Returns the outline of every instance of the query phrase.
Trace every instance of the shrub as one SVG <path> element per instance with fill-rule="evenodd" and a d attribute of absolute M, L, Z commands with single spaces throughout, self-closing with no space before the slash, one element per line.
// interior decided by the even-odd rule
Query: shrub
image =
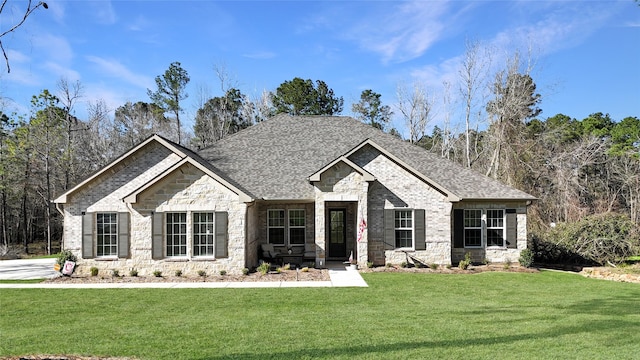
<path fill-rule="evenodd" d="M 97 276 L 99 271 L 97 267 L 91 267 L 90 269 L 90 273 L 92 277 L 96 277 Z"/>
<path fill-rule="evenodd" d="M 367 268 L 372 268 L 374 267 L 374 263 L 371 261 L 367 261 L 366 266 L 367 264 Z"/>
<path fill-rule="evenodd" d="M 242 270 L 242 274 L 246 276 L 247 275 L 251 272 L 250 271 L 248 268 L 243 268 Z"/>
<path fill-rule="evenodd" d="M 309 272 L 309 268 L 308 267 L 304 267 L 300 270 L 303 272 Z"/>
<path fill-rule="evenodd" d="M 175 272 L 175 276 L 177 277 L 181 277 L 183 274 L 182 270 L 176 270 Z"/>
<path fill-rule="evenodd" d="M 529 249 L 523 249 L 520 254 L 519 263 L 523 266 L 527 268 L 531 267 L 533 263 L 534 257 L 533 251 Z M 509 267 L 510 263 L 506 265 Z"/>
<path fill-rule="evenodd" d="M 158 270 L 154 270 L 156 271 L 153 271 L 153 275 L 156 277 L 162 277 L 162 271 Z"/>
<path fill-rule="evenodd" d="M 201 277 L 203 277 L 203 278 L 207 276 L 206 271 L 202 270 L 198 270 L 197 274 Z"/>
<path fill-rule="evenodd" d="M 119 277 L 119 270 L 115 269 L 113 269 L 112 272 L 112 277 Z"/>
<path fill-rule="evenodd" d="M 408 263 L 407 262 L 403 262 L 399 265 L 403 268 L 407 268 L 408 267 Z"/>
<path fill-rule="evenodd" d="M 561 223 L 543 236 L 533 235 L 530 239 L 530 247 L 534 253 L 534 260 L 539 262 L 594 264 L 620 263 L 637 250 L 640 243 L 640 230 L 627 216 L 613 213 L 605 213 L 588 216 L 572 223 Z"/>
<path fill-rule="evenodd" d="M 60 264 L 60 272 L 61 272 L 66 261 L 77 262 L 77 258 L 72 252 L 68 250 L 64 250 L 59 253 L 56 262 L 59 266 Z"/>
<path fill-rule="evenodd" d="M 138 271 L 134 268 L 132 268 L 129 273 L 130 276 L 133 277 L 137 277 L 138 275 Z"/>
<path fill-rule="evenodd" d="M 437 263 L 433 263 L 429 265 L 430 269 L 433 270 L 437 270 L 439 266 Z"/>
<path fill-rule="evenodd" d="M 466 270 L 471 264 L 471 254 L 472 253 L 468 252 L 465 254 L 465 258 L 459 262 L 459 266 L 458 267 L 463 270 Z"/>
<path fill-rule="evenodd" d="M 225 276 L 227 273 L 227 271 L 225 270 L 220 270 L 219 273 L 221 276 Z"/>
<path fill-rule="evenodd" d="M 258 267 L 257 270 L 263 275 L 267 274 L 270 270 L 271 266 L 271 264 L 266 262 L 262 262 Z"/>
<path fill-rule="evenodd" d="M 290 270 L 291 268 L 290 264 L 285 264 L 282 268 L 282 270 Z"/>

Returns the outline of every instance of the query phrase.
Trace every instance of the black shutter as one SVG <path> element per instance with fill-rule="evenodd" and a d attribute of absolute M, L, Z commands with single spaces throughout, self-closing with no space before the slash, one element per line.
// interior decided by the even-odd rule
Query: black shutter
<path fill-rule="evenodd" d="M 515 209 L 506 209 L 506 242 L 507 248 L 517 249 L 517 215 Z"/>
<path fill-rule="evenodd" d="M 228 257 L 228 212 L 215 212 L 215 258 L 221 258 Z"/>
<path fill-rule="evenodd" d="M 164 240 L 163 236 L 164 232 L 163 230 L 164 222 L 164 213 L 160 212 L 153 213 L 152 236 L 152 259 L 158 260 L 164 258 Z"/>
<path fill-rule="evenodd" d="M 127 212 L 122 212 L 117 214 L 118 218 L 118 258 L 129 258 L 129 244 L 130 222 L 130 214 Z"/>
<path fill-rule="evenodd" d="M 464 209 L 454 209 L 453 212 L 453 242 L 454 248 L 464 248 Z"/>
<path fill-rule="evenodd" d="M 390 250 L 395 249 L 395 209 L 384 209 L 384 250 Z"/>
<path fill-rule="evenodd" d="M 95 257 L 94 252 L 94 217 L 95 213 L 82 213 L 82 258 L 87 259 L 91 259 Z"/>
<path fill-rule="evenodd" d="M 415 232 L 414 236 L 415 242 L 415 250 L 426 250 L 426 245 L 425 222 L 425 209 L 415 209 L 414 212 L 414 219 L 415 223 L 414 226 Z"/>

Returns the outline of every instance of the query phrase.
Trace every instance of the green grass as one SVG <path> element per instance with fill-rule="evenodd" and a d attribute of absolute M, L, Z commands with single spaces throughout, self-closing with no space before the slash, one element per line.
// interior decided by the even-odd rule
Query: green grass
<path fill-rule="evenodd" d="M 633 359 L 640 353 L 640 285 L 588 279 L 576 275 L 553 272 L 543 272 L 538 274 L 508 273 L 486 273 L 474 275 L 410 274 L 375 273 L 363 274 L 370 288 L 192 289 L 110 289 L 106 290 L 32 289 L 1 289 L 0 298 L 0 355 L 57 354 L 128 356 L 144 359 L 424 359 L 444 358 L 449 359 Z"/>
<path fill-rule="evenodd" d="M 46 280 L 44 279 L 32 279 L 28 280 L 0 280 L 0 284 L 29 284 L 40 283 Z M 0 294 L 0 299 L 2 299 L 2 297 Z"/>

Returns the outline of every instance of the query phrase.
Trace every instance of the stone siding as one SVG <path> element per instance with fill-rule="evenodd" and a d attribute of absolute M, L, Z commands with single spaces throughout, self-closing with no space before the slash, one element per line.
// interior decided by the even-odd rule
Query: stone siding
<path fill-rule="evenodd" d="M 171 166 L 180 161 L 180 157 L 157 143 L 151 143 L 136 154 L 75 194 L 65 206 L 65 226 L 64 243 L 65 249 L 72 250 L 79 260 L 77 271 L 88 274 L 90 267 L 96 267 L 103 273 L 117 269 L 121 275 L 127 275 L 131 269 L 136 269 L 141 276 L 151 276 L 155 270 L 167 275 L 173 275 L 179 270 L 186 276 L 197 276 L 198 271 L 202 270 L 211 275 L 216 274 L 223 270 L 229 273 L 240 273 L 245 266 L 245 215 L 247 211 L 247 205 L 240 202 L 237 195 L 192 165 L 186 164 L 162 179 L 139 195 L 137 204 L 125 204 L 122 199 L 141 186 L 155 178 Z M 152 260 L 152 212 L 186 211 L 190 219 L 192 211 L 205 211 L 228 212 L 228 256 L 223 258 L 200 258 L 189 256 L 184 258 L 156 260 Z M 82 212 L 117 212 L 130 212 L 129 258 L 82 259 Z M 191 226 L 187 226 L 188 254 L 192 251 Z"/>

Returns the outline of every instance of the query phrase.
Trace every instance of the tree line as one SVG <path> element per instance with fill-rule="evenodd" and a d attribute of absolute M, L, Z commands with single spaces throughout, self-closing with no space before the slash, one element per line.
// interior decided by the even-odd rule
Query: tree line
<path fill-rule="evenodd" d="M 465 59 L 461 65 L 458 84 L 443 83 L 442 97 L 436 101 L 435 92 L 417 81 L 410 85 L 399 84 L 393 106 L 383 104 L 380 94 L 371 89 L 364 90 L 350 109 L 353 116 L 365 123 L 395 135 L 448 159 L 530 193 L 539 199 L 529 209 L 530 232 L 544 233 L 555 223 L 573 222 L 588 215 L 609 212 L 622 213 L 637 226 L 640 222 L 640 121 L 636 116 L 613 120 L 607 114 L 595 113 L 581 120 L 560 114 L 545 119 L 539 118 L 541 99 L 530 71 L 516 54 L 506 62 L 505 68 L 491 72 L 481 56 L 482 48 L 477 44 L 469 44 Z M 62 232 L 62 216 L 52 203 L 53 199 L 152 134 L 157 134 L 194 149 L 201 149 L 232 134 L 280 113 L 295 115 L 335 115 L 344 112 L 344 99 L 336 94 L 324 81 L 298 78 L 285 81 L 274 91 L 265 91 L 257 98 L 252 99 L 231 83 L 224 69 L 215 67 L 220 83 L 221 96 L 201 94 L 191 130 L 185 131 L 181 118 L 190 78 L 179 62 L 173 62 L 164 73 L 156 77 L 156 88 L 147 90 L 148 101 L 128 102 L 111 111 L 102 100 L 89 103 L 86 120 L 74 116 L 76 107 L 83 94 L 82 83 L 59 79 L 55 95 L 47 90 L 32 97 L 30 114 L 0 114 L 0 243 L 4 252 L 13 247 L 26 251 L 32 242 L 45 243 L 48 252 L 58 250 Z M 440 109 L 438 125 L 428 134 L 436 106 Z M 463 105 L 459 114 L 452 110 L 453 97 Z M 394 128 L 391 121 L 394 116 L 402 121 L 403 129 Z"/>

